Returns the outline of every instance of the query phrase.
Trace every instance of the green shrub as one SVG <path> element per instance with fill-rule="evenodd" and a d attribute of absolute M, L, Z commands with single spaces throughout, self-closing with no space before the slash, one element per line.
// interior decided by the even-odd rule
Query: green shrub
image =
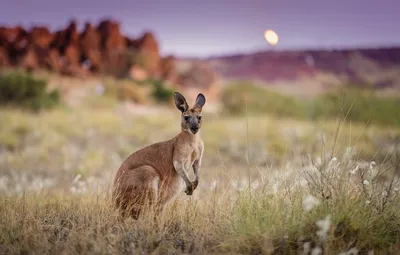
<path fill-rule="evenodd" d="M 281 115 L 286 116 L 301 117 L 305 115 L 305 104 L 293 97 L 283 95 L 277 92 L 271 91 L 261 87 L 256 86 L 249 82 L 237 82 L 227 87 L 222 93 L 222 97 L 221 98 L 224 109 L 227 113 L 234 114 L 239 114 L 266 113 L 279 116 Z"/>
<path fill-rule="evenodd" d="M 59 92 L 55 90 L 49 93 L 46 90 L 47 81 L 38 79 L 29 74 L 17 71 L 12 71 L 14 72 L 2 73 L 0 75 L 0 105 L 13 105 L 20 106 L 28 108 L 35 110 L 42 108 L 48 108 L 53 106 L 59 102 L 60 97 Z"/>
<path fill-rule="evenodd" d="M 174 91 L 171 89 L 165 86 L 165 84 L 160 80 L 150 80 L 152 81 L 148 81 L 152 84 L 153 88 L 152 96 L 158 101 L 161 102 L 169 102 L 172 100 Z"/>

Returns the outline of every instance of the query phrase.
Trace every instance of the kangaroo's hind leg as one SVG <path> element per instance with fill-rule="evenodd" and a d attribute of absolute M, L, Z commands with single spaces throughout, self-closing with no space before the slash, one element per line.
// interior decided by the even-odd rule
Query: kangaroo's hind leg
<path fill-rule="evenodd" d="M 147 166 L 141 166 L 137 168 L 128 170 L 119 178 L 118 188 L 116 197 L 115 201 L 116 205 L 120 210 L 123 217 L 129 215 L 135 219 L 138 219 L 139 215 L 142 213 L 146 206 L 156 206 L 158 198 L 159 177 L 156 171 L 153 167 L 145 165 Z"/>

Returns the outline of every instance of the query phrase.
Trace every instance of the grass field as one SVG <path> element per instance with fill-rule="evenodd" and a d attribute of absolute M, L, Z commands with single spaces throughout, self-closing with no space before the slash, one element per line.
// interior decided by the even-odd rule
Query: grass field
<path fill-rule="evenodd" d="M 111 98 L 87 98 L 79 109 L 62 106 L 36 114 L 10 108 L 0 108 L 0 254 L 245 254 L 398 254 L 400 250 L 400 200 L 399 189 L 400 131 L 399 127 L 347 122 L 342 119 L 310 121 L 275 117 L 265 115 L 233 116 L 210 112 L 204 112 L 201 134 L 205 144 L 205 153 L 200 174 L 201 180 L 193 196 L 188 196 L 182 191 L 177 200 L 169 205 L 162 217 L 155 222 L 150 212 L 138 221 L 128 220 L 120 222 L 110 204 L 110 188 L 116 171 L 129 154 L 148 144 L 171 138 L 179 132 L 179 112 L 175 109 L 158 108 L 143 114 L 132 114 Z"/>

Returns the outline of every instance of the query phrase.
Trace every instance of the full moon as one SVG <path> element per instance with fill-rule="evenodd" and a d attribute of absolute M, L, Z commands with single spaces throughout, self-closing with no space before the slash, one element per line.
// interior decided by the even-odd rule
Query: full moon
<path fill-rule="evenodd" d="M 264 36 L 267 42 L 272 45 L 276 45 L 278 43 L 279 39 L 279 38 L 275 31 L 271 30 L 266 30 L 264 34 Z"/>

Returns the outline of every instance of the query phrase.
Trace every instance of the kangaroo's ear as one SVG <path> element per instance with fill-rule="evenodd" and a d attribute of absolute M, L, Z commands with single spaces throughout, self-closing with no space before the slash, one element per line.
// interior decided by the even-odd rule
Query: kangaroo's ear
<path fill-rule="evenodd" d="M 195 107 L 197 107 L 202 108 L 204 105 L 206 101 L 206 100 L 205 96 L 201 93 L 199 93 L 196 99 L 195 103 Z"/>
<path fill-rule="evenodd" d="M 175 92 L 174 95 L 174 101 L 176 106 L 182 113 L 188 110 L 188 105 L 184 96 L 178 92 Z"/>

